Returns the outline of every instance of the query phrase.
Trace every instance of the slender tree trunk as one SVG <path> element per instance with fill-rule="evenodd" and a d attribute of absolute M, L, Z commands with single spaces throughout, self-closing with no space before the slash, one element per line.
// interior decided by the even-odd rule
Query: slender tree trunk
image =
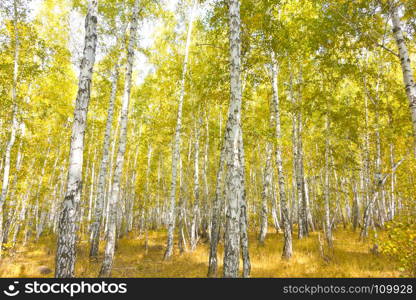
<path fill-rule="evenodd" d="M 150 193 L 149 180 L 151 169 L 151 162 L 153 149 L 151 144 L 149 144 L 148 149 L 147 161 L 146 178 L 146 183 L 144 199 L 145 199 L 143 210 L 144 216 L 144 222 L 145 242 L 145 250 L 147 253 L 148 245 L 148 226 L 146 221 L 149 219 L 149 212 L 150 198 Z"/>
<path fill-rule="evenodd" d="M 298 238 L 302 239 L 303 237 L 308 235 L 307 222 L 307 208 L 305 196 L 304 185 L 303 147 L 302 142 L 302 132 L 303 128 L 301 108 L 301 94 L 300 89 L 296 96 L 298 97 L 295 97 L 292 84 L 292 77 L 290 80 L 290 94 L 292 99 L 292 103 L 294 107 L 293 120 L 293 138 L 294 160 L 293 164 L 294 166 L 294 186 L 296 191 L 297 209 L 298 231 Z M 299 84 L 302 85 L 302 76 L 300 70 L 299 80 Z"/>
<path fill-rule="evenodd" d="M 135 187 L 137 175 L 137 164 L 139 152 L 137 147 L 135 152 L 136 152 L 134 160 L 133 169 L 133 173 L 130 180 L 130 188 L 131 190 L 130 195 L 131 199 L 130 199 L 128 212 L 127 227 L 127 232 L 131 232 L 133 228 L 134 214 L 134 204 L 136 197 L 136 191 Z"/>
<path fill-rule="evenodd" d="M 297 128 L 298 124 L 297 119 L 298 116 L 296 112 L 292 112 L 292 150 L 293 154 L 292 165 L 292 199 L 291 222 L 292 229 L 294 223 L 298 223 L 298 228 L 303 228 L 299 222 L 301 222 L 299 211 L 300 211 L 300 203 L 301 199 L 297 185 L 299 176 L 298 175 L 298 150 L 297 143 L 298 139 L 297 136 L 298 132 Z M 290 84 L 289 93 L 293 105 L 294 101 L 292 83 L 292 72 L 290 75 Z"/>
<path fill-rule="evenodd" d="M 335 187 L 337 187 L 335 191 L 335 192 L 336 214 L 335 213 L 334 220 L 336 215 L 337 219 L 337 224 L 339 220 L 343 223 L 344 227 L 346 226 L 345 221 L 343 210 L 341 203 L 340 190 L 341 188 L 341 194 L 342 192 L 342 180 L 343 179 L 339 180 L 337 171 L 336 171 L 333 154 L 332 156 L 331 154 L 332 169 L 333 167 L 334 177 Z"/>
<path fill-rule="evenodd" d="M 275 184 L 272 179 L 272 186 L 270 201 L 271 203 L 271 209 L 273 224 L 277 234 L 281 229 L 280 223 L 281 217 L 280 201 L 277 206 L 276 202 L 277 200 L 277 195 L 276 184 Z M 272 177 L 273 179 L 273 171 L 272 173 Z"/>
<path fill-rule="evenodd" d="M 298 230 L 298 236 L 300 240 L 302 238 L 308 235 L 307 208 L 304 186 L 305 188 L 304 181 L 304 170 L 303 161 L 302 130 L 303 126 L 302 121 L 302 115 L 299 111 L 297 119 L 298 124 L 297 125 L 297 144 L 296 142 L 297 150 L 297 166 L 296 170 L 297 174 L 296 182 L 298 195 L 299 207 L 298 213 L 299 217 Z"/>
<path fill-rule="evenodd" d="M 124 91 L 121 110 L 120 123 L 119 143 L 111 193 L 109 199 L 110 210 L 109 211 L 109 229 L 107 242 L 105 250 L 104 260 L 100 272 L 99 277 L 109 277 L 111 273 L 116 241 L 117 223 L 117 210 L 120 193 L 121 178 L 122 174 L 126 149 L 128 117 L 132 80 L 132 73 L 134 60 L 137 30 L 138 20 L 138 9 L 140 0 L 135 0 L 130 27 L 130 36 L 127 51 L 127 60 L 125 80 Z"/>
<path fill-rule="evenodd" d="M 15 245 L 23 223 L 26 212 L 26 210 L 33 185 L 35 181 L 35 177 L 32 177 L 29 181 L 26 191 L 25 195 L 21 197 L 20 206 L 20 212 L 18 212 L 19 210 L 18 211 L 19 208 L 16 208 L 16 213 L 18 214 L 16 218 L 16 223 L 13 235 L 13 245 Z M 33 160 L 29 166 L 29 169 L 33 168 L 33 167 L 35 163 L 35 159 L 33 159 Z"/>
<path fill-rule="evenodd" d="M 357 184 L 354 180 L 353 185 L 353 200 L 352 215 L 353 229 L 354 231 L 358 228 L 359 224 L 360 215 L 359 196 Z"/>
<path fill-rule="evenodd" d="M 396 204 L 395 189 L 395 185 L 396 177 L 395 172 L 393 169 L 394 163 L 395 165 L 394 150 L 394 146 L 393 142 L 390 146 L 390 163 L 392 170 L 392 172 L 390 184 L 390 209 L 389 220 L 393 220 L 396 214 Z"/>
<path fill-rule="evenodd" d="M 326 115 L 326 129 L 325 152 L 325 171 L 324 196 L 325 222 L 324 220 L 325 226 L 325 235 L 327 243 L 331 250 L 333 245 L 332 238 L 332 223 L 330 217 L 330 183 L 329 179 L 330 173 L 329 157 L 330 153 L 329 130 L 329 119 Z"/>
<path fill-rule="evenodd" d="M 55 273 L 56 278 L 63 278 L 74 277 L 74 271 L 76 255 L 76 216 L 81 197 L 82 183 L 82 171 L 83 159 L 84 139 L 87 122 L 87 114 L 90 97 L 91 85 L 95 57 L 97 38 L 97 14 L 98 0 L 90 0 L 87 15 L 85 21 L 85 36 L 83 57 L 81 62 L 78 91 L 74 116 L 69 157 L 69 164 L 67 184 L 65 196 L 62 206 L 59 221 L 59 226 Z"/>
<path fill-rule="evenodd" d="M 25 225 L 24 223 L 26 215 L 29 205 L 29 201 L 32 190 L 32 185 L 33 187 L 34 180 L 31 180 L 31 181 L 27 190 L 27 192 L 23 198 L 22 196 L 22 201 L 21 208 L 18 220 L 18 223 L 15 230 L 13 237 L 13 244 L 15 245 L 22 227 Z"/>
<path fill-rule="evenodd" d="M 209 262 L 208 277 L 216 277 L 218 268 L 217 257 L 217 252 L 218 244 L 220 236 L 220 228 L 222 208 L 224 200 L 222 196 L 222 191 L 223 177 L 225 165 L 225 148 L 223 142 L 220 153 L 219 165 L 216 178 L 216 188 L 215 195 L 212 206 L 211 232 Z"/>
<path fill-rule="evenodd" d="M 211 233 L 209 229 L 208 220 L 209 210 L 208 206 L 209 196 L 208 171 L 209 163 L 209 128 L 208 111 L 205 116 L 206 118 L 205 124 L 206 126 L 206 134 L 204 154 L 203 180 L 204 182 L 204 198 L 202 206 L 202 210 L 203 210 L 201 219 L 202 231 L 202 236 L 207 238 L 210 243 Z"/>
<path fill-rule="evenodd" d="M 191 251 L 195 251 L 198 239 L 198 231 L 200 218 L 199 201 L 200 196 L 199 173 L 199 146 L 200 132 L 199 128 L 201 123 L 200 120 L 195 126 L 195 132 L 194 155 L 194 201 L 192 217 L 191 232 L 191 238 L 190 242 L 191 246 Z"/>
<path fill-rule="evenodd" d="M 91 222 L 93 213 L 93 209 L 95 206 L 95 197 L 96 191 L 95 189 L 97 185 L 98 177 L 96 173 L 96 164 L 95 162 L 97 154 L 97 147 L 94 152 L 93 164 L 91 174 L 91 183 L 89 199 L 88 204 L 86 220 L 87 228 L 87 232 L 91 234 Z"/>
<path fill-rule="evenodd" d="M 182 160 L 180 156 L 179 163 L 179 181 L 180 187 L 179 210 L 179 214 L 178 218 L 179 218 L 178 224 L 179 234 L 179 239 L 178 243 L 179 249 L 181 253 L 186 252 L 188 251 L 187 242 L 185 233 L 186 225 L 186 212 L 187 200 L 186 185 L 184 181 L 182 164 Z"/>
<path fill-rule="evenodd" d="M 272 145 L 269 141 L 266 144 L 266 161 L 264 170 L 263 175 L 263 189 L 262 193 L 261 218 L 261 224 L 259 238 L 259 244 L 263 246 L 268 229 L 268 198 L 270 198 L 272 189 L 272 170 L 271 161 L 273 149 L 272 150 Z"/>
<path fill-rule="evenodd" d="M 376 183 L 377 186 L 377 182 L 382 176 L 381 143 L 379 117 L 378 98 L 375 104 L 376 105 L 375 112 L 375 120 L 376 152 L 376 160 L 375 169 L 376 175 L 375 177 Z M 383 227 L 386 219 L 385 204 L 384 190 L 378 195 L 377 204 L 377 208 L 379 225 Z M 378 93 L 378 87 L 377 90 Z"/>
<path fill-rule="evenodd" d="M 239 277 L 240 239 L 240 229 L 241 205 L 244 200 L 244 167 L 242 164 L 242 157 L 243 153 L 239 153 L 243 148 L 241 136 L 241 108 L 242 96 L 241 73 L 241 45 L 240 34 L 241 30 L 240 11 L 240 0 L 230 0 L 229 7 L 229 23 L 230 33 L 229 37 L 230 45 L 230 70 L 231 86 L 230 84 L 231 96 L 228 114 L 227 127 L 224 144 L 225 144 L 226 175 L 225 194 L 225 200 L 227 204 L 224 248 L 223 277 Z"/>
<path fill-rule="evenodd" d="M 240 239 L 242 256 L 243 264 L 243 270 L 242 274 L 243 278 L 249 278 L 251 271 L 251 265 L 249 253 L 248 229 L 247 204 L 246 198 L 245 179 L 245 156 L 244 152 L 242 130 L 239 130 L 239 141 L 238 143 L 239 151 L 238 151 L 241 164 L 243 195 L 240 201 Z"/>
<path fill-rule="evenodd" d="M 10 136 L 5 150 L 4 159 L 3 175 L 2 186 L 0 196 L 0 241 L 3 241 L 4 236 L 3 219 L 3 208 L 7 195 L 9 183 L 10 164 L 11 158 L 11 151 L 15 142 L 18 125 L 17 112 L 18 114 L 17 95 L 18 74 L 19 70 L 19 58 L 20 46 L 18 26 L 18 6 L 17 0 L 14 0 L 13 4 L 14 10 L 14 17 L 13 21 L 14 33 L 14 43 L 15 41 L 13 64 L 14 62 L 13 74 L 12 97 L 12 123 Z M 0 245 L 0 258 L 2 253 L 1 244 Z"/>
<path fill-rule="evenodd" d="M 308 224 L 307 228 L 308 230 L 307 232 L 309 232 L 309 228 L 310 226 L 311 231 L 315 231 L 315 228 L 312 215 L 311 209 L 311 205 L 309 193 L 309 187 L 308 180 L 306 179 L 304 179 L 304 189 L 305 203 L 306 217 Z"/>
<path fill-rule="evenodd" d="M 371 220 L 373 208 L 373 204 L 370 198 L 370 146 L 369 127 L 368 104 L 368 100 L 366 96 L 364 101 L 365 109 L 365 125 L 364 142 L 363 165 L 363 171 L 362 173 L 363 177 L 363 181 L 364 203 L 363 222 L 362 229 L 359 237 L 363 240 L 367 238 L 368 232 L 368 227 L 371 226 Z"/>
<path fill-rule="evenodd" d="M 23 156 L 24 156 L 21 150 L 22 146 L 22 141 L 20 141 L 16 160 L 15 175 L 13 179 L 12 187 L 11 188 L 10 201 L 8 207 L 8 213 L 4 224 L 3 237 L 1 242 L 3 243 L 7 243 L 8 242 L 10 227 L 12 223 L 13 216 L 15 212 L 16 206 L 16 201 L 15 197 L 17 186 L 19 172 L 20 172 L 23 160 Z"/>
<path fill-rule="evenodd" d="M 194 0 L 190 15 L 188 27 L 187 38 L 182 72 L 182 76 L 180 84 L 180 93 L 178 107 L 177 121 L 172 149 L 172 173 L 169 201 L 168 231 L 166 249 L 164 256 L 164 260 L 170 259 L 173 253 L 173 244 L 175 224 L 176 214 L 176 196 L 177 174 L 177 169 L 179 160 L 181 139 L 182 123 L 182 110 L 185 94 L 185 88 L 188 59 L 192 33 L 193 21 L 198 1 Z"/>
<path fill-rule="evenodd" d="M 411 115 L 413 126 L 413 134 L 416 144 L 416 86 L 413 75 L 413 71 L 411 67 L 411 62 L 408 50 L 405 41 L 403 34 L 401 22 L 398 13 L 398 5 L 396 4 L 393 9 L 392 14 L 393 29 L 393 33 L 399 52 L 399 56 L 401 64 L 403 75 L 403 79 L 406 92 L 408 98 Z"/>
<path fill-rule="evenodd" d="M 112 188 L 112 181 L 114 169 L 114 162 L 115 160 L 117 136 L 119 136 L 119 128 L 120 124 L 121 112 L 116 123 L 116 127 L 114 132 L 113 135 L 113 142 L 111 148 L 110 160 L 109 165 L 109 175 L 107 179 L 106 178 L 107 183 L 105 196 L 104 199 L 105 200 L 104 205 L 105 213 L 103 217 L 104 231 L 104 235 L 105 239 L 107 239 L 108 233 L 108 228 L 109 206 L 109 200 Z"/>
<path fill-rule="evenodd" d="M 105 131 L 103 147 L 103 151 L 98 178 L 97 196 L 96 196 L 94 212 L 93 221 L 91 228 L 90 257 L 96 257 L 98 254 L 100 235 L 100 226 L 102 222 L 102 215 L 105 197 L 105 183 L 108 169 L 109 159 L 109 153 L 111 133 L 114 111 L 114 105 L 117 92 L 117 85 L 119 70 L 119 65 L 117 62 L 113 70 L 111 77 L 111 92 L 107 116 L 106 127 Z"/>
<path fill-rule="evenodd" d="M 292 255 L 292 236 L 289 213 L 286 194 L 285 181 L 285 177 L 283 168 L 282 153 L 282 136 L 280 116 L 280 112 L 278 88 L 278 62 L 273 51 L 271 55 L 272 63 L 272 107 L 271 112 L 273 113 L 274 117 L 275 134 L 277 142 L 276 149 L 276 162 L 278 173 L 278 179 L 280 202 L 281 207 L 282 221 L 284 237 L 284 243 L 282 255 L 283 259 L 289 259 Z"/>

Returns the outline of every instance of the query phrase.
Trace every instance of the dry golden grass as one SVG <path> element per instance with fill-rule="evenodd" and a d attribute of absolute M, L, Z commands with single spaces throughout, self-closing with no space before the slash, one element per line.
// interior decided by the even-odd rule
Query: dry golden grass
<path fill-rule="evenodd" d="M 253 233 L 250 240 L 250 253 L 252 265 L 252 277 L 397 277 L 401 275 L 395 262 L 382 255 L 375 255 L 369 252 L 370 243 L 363 243 L 358 241 L 358 233 L 346 230 L 340 231 L 334 233 L 334 252 L 331 260 L 326 263 L 319 255 L 317 233 L 313 233 L 307 238 L 300 240 L 294 239 L 294 254 L 290 261 L 281 260 L 282 234 L 269 233 L 264 246 L 259 246 Z M 146 254 L 144 243 L 144 238 L 138 238 L 132 234 L 128 237 L 120 240 L 117 249 L 112 273 L 112 277 L 206 277 L 209 248 L 207 244 L 200 244 L 193 253 L 188 252 L 181 254 L 176 251 L 171 261 L 162 261 L 166 234 L 162 232 L 151 232 L 149 236 L 148 250 Z M 0 277 L 52 277 L 54 268 L 55 239 L 44 237 L 38 243 L 19 247 L 0 261 Z M 78 248 L 76 271 L 76 277 L 93 277 L 97 276 L 102 258 L 101 256 L 96 260 L 90 260 L 88 256 L 88 242 L 81 242 Z M 40 274 L 40 266 L 47 266 L 52 272 L 48 274 Z M 219 254 L 220 266 L 219 274 L 221 274 L 222 246 L 220 245 Z"/>

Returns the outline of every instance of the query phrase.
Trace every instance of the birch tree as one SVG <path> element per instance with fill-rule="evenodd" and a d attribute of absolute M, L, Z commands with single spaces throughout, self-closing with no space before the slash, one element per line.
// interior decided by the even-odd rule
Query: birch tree
<path fill-rule="evenodd" d="M 272 69 L 272 107 L 271 111 L 273 114 L 275 130 L 275 135 L 277 142 L 275 153 L 276 157 L 276 162 L 278 173 L 278 181 L 280 201 L 282 215 L 282 219 L 284 235 L 284 243 L 282 255 L 283 259 L 289 259 L 292 255 L 292 236 L 289 213 L 286 195 L 285 184 L 285 177 L 283 168 L 282 153 L 282 139 L 281 122 L 279 102 L 278 85 L 278 64 L 276 56 L 274 52 L 271 53 Z"/>
<path fill-rule="evenodd" d="M 132 15 L 130 26 L 130 34 L 127 52 L 127 59 L 125 80 L 120 119 L 120 123 L 119 142 L 115 168 L 113 177 L 113 181 L 111 193 L 109 196 L 109 228 L 103 264 L 102 265 L 99 276 L 102 277 L 109 277 L 111 272 L 115 248 L 116 238 L 116 227 L 117 209 L 120 193 L 120 187 L 126 149 L 127 135 L 128 118 L 130 98 L 132 82 L 132 75 L 135 52 L 136 39 L 138 23 L 138 13 L 140 0 L 135 0 Z"/>
<path fill-rule="evenodd" d="M 217 276 L 218 266 L 218 259 L 217 254 L 220 230 L 221 214 L 223 202 L 223 192 L 222 188 L 223 184 L 223 179 L 225 168 L 225 150 L 224 141 L 221 147 L 220 153 L 219 164 L 216 177 L 216 185 L 215 196 L 213 200 L 212 207 L 211 228 L 210 251 L 209 256 L 209 260 L 208 277 L 213 277 Z"/>
<path fill-rule="evenodd" d="M 226 214 L 223 271 L 223 277 L 239 277 L 240 237 L 240 232 L 241 204 L 244 200 L 244 174 L 242 162 L 243 153 L 241 153 L 243 146 L 241 136 L 241 114 L 242 96 L 241 73 L 241 41 L 240 37 L 241 31 L 240 4 L 240 0 L 230 0 L 229 5 L 229 14 L 230 68 L 230 101 L 228 113 L 227 128 L 225 135 L 225 159 L 226 163 L 225 190 Z"/>
<path fill-rule="evenodd" d="M 271 162 L 273 149 L 271 143 L 267 142 L 266 145 L 266 163 L 264 168 L 263 183 L 262 199 L 261 210 L 261 226 L 259 236 L 259 242 L 261 245 L 265 243 L 264 242 L 268 229 L 268 199 L 271 198 L 272 186 L 272 166 Z"/>
<path fill-rule="evenodd" d="M 62 278 L 74 277 L 74 271 L 76 255 L 76 241 L 77 237 L 76 226 L 76 217 L 79 212 L 79 206 L 81 197 L 82 185 L 82 171 L 83 159 L 84 139 L 87 122 L 87 115 L 90 96 L 93 70 L 95 58 L 97 39 L 97 14 L 98 0 L 90 0 L 87 13 L 85 20 L 85 32 L 84 49 L 80 68 L 78 92 L 75 104 L 74 120 L 73 121 L 69 159 L 68 177 L 65 195 L 62 205 L 59 219 L 58 240 L 56 256 L 55 277 Z"/>
<path fill-rule="evenodd" d="M 105 189 L 105 185 L 108 168 L 109 160 L 109 154 L 110 142 L 113 119 L 114 109 L 114 105 L 116 97 L 117 91 L 117 85 L 119 74 L 119 65 L 120 55 L 115 65 L 112 72 L 111 77 L 111 91 L 107 115 L 107 118 L 105 130 L 102 157 L 100 165 L 100 169 L 98 177 L 98 186 L 96 199 L 95 204 L 94 218 L 91 229 L 91 239 L 90 256 L 95 258 L 98 254 L 99 243 L 100 237 L 100 227 L 102 220 L 102 215 L 104 203 Z"/>
<path fill-rule="evenodd" d="M 199 128 L 202 123 L 200 118 L 198 124 L 195 124 L 195 132 L 194 155 L 194 203 L 192 219 L 191 230 L 190 237 L 191 251 L 195 251 L 198 239 L 198 231 L 200 219 L 200 212 L 199 207 L 200 197 L 199 174 L 199 150 L 200 146 L 199 144 L 200 134 L 200 130 Z"/>
<path fill-rule="evenodd" d="M 13 70 L 12 97 L 12 120 L 10 136 L 5 149 L 4 158 L 3 176 L 0 197 L 0 257 L 1 255 L 2 249 L 1 245 L 4 238 L 3 216 L 4 212 L 3 211 L 4 203 L 6 199 L 9 185 L 10 164 L 11 158 L 11 152 L 16 139 L 16 136 L 18 128 L 18 120 L 17 87 L 18 82 L 19 62 L 19 54 L 20 50 L 19 41 L 19 33 L 18 24 L 19 20 L 18 9 L 18 0 L 13 0 L 13 10 L 14 14 L 13 18 L 14 40 Z"/>
<path fill-rule="evenodd" d="M 413 135 L 416 142 L 416 86 L 413 75 L 413 71 L 411 65 L 411 60 L 409 54 L 408 49 L 406 45 L 399 16 L 399 6 L 396 2 L 392 10 L 393 33 L 399 52 L 399 56 L 403 75 L 403 79 L 408 100 L 410 109 L 413 126 Z"/>
<path fill-rule="evenodd" d="M 197 0 L 194 0 L 189 17 L 184 57 L 181 81 L 180 80 L 178 107 L 175 132 L 172 147 L 172 169 L 169 202 L 168 231 L 167 241 L 164 256 L 164 260 L 167 260 L 171 258 L 173 251 L 173 243 L 175 226 L 176 212 L 176 196 L 177 174 L 178 163 L 180 158 L 180 148 L 181 140 L 182 122 L 183 104 L 185 96 L 185 88 L 188 64 L 189 50 L 191 42 L 193 21 L 197 5 Z"/>

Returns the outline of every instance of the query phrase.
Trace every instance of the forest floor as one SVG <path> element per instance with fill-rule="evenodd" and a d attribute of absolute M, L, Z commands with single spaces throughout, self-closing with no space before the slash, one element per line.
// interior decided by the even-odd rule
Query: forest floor
<path fill-rule="evenodd" d="M 251 277 L 401 277 L 395 262 L 381 254 L 377 255 L 370 253 L 371 242 L 362 243 L 358 239 L 358 233 L 347 230 L 339 230 L 334 233 L 334 249 L 332 259 L 328 261 L 322 258 L 319 251 L 318 234 L 313 232 L 308 238 L 299 240 L 294 235 L 294 255 L 290 261 L 281 260 L 282 240 L 282 235 L 270 232 L 267 236 L 264 246 L 259 246 L 253 233 L 250 237 L 250 253 L 252 268 Z M 162 261 L 166 236 L 165 232 L 150 232 L 148 238 L 148 250 L 145 249 L 144 237 L 139 238 L 133 234 L 119 241 L 112 272 L 112 277 L 206 277 L 209 248 L 208 244 L 200 243 L 195 252 L 187 252 L 180 254 L 176 251 L 171 261 Z M 42 237 L 38 242 L 25 246 L 20 246 L 0 260 L 0 277 L 53 277 L 55 250 L 55 238 Z M 78 248 L 76 271 L 76 277 L 96 277 L 101 265 L 102 255 L 96 260 L 90 260 L 88 254 L 89 246 L 87 242 L 81 242 Z M 222 244 L 219 248 L 219 275 L 222 270 Z M 47 274 L 40 274 L 46 270 L 51 272 Z"/>

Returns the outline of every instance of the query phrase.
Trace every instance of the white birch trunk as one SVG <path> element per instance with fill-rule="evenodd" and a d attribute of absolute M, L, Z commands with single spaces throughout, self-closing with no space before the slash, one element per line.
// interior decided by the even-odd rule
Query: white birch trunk
<path fill-rule="evenodd" d="M 138 10 L 140 0 L 135 0 L 133 9 L 132 18 L 130 26 L 130 35 L 127 53 L 127 61 L 125 79 L 124 91 L 121 110 L 120 123 L 119 142 L 115 168 L 113 178 L 112 189 L 109 198 L 109 223 L 107 243 L 106 245 L 104 259 L 100 272 L 99 277 L 109 277 L 111 273 L 116 242 L 117 212 L 117 207 L 120 195 L 120 187 L 126 149 L 127 134 L 128 116 L 131 90 L 132 80 L 132 74 L 135 52 L 136 39 L 138 22 Z"/>
<path fill-rule="evenodd" d="M 239 130 L 239 143 L 238 141 L 239 152 L 238 150 L 241 169 L 241 173 L 242 182 L 241 180 L 242 190 L 242 197 L 240 200 L 240 238 L 243 267 L 242 278 L 249 278 L 251 271 L 251 263 L 249 255 L 248 227 L 248 217 L 246 196 L 245 183 L 245 154 L 244 152 L 242 130 Z"/>
<path fill-rule="evenodd" d="M 16 193 L 18 178 L 19 173 L 22 165 L 24 155 L 21 150 L 22 146 L 22 141 L 20 141 L 16 160 L 15 174 L 11 188 L 10 201 L 8 207 L 8 211 L 6 219 L 4 225 L 3 233 L 3 237 L 1 241 L 3 243 L 7 243 L 8 241 L 8 237 L 10 229 L 10 227 L 12 224 L 13 215 L 15 214 L 16 205 L 16 201 L 15 197 Z"/>
<path fill-rule="evenodd" d="M 65 195 L 62 205 L 59 222 L 58 243 L 56 257 L 55 276 L 58 278 L 69 278 L 74 277 L 75 262 L 76 256 L 76 216 L 81 197 L 84 139 L 87 122 L 87 114 L 90 97 L 91 85 L 96 50 L 97 36 L 97 14 L 98 0 L 90 0 L 87 15 L 85 21 L 85 36 L 83 57 L 81 61 L 77 99 L 76 100 L 69 158 L 69 164 L 67 184 Z"/>
<path fill-rule="evenodd" d="M 18 63 L 19 58 L 20 46 L 18 26 L 18 13 L 17 0 L 14 0 L 13 4 L 14 12 L 13 26 L 14 28 L 14 40 L 15 42 L 13 64 L 14 62 L 13 74 L 12 97 L 12 123 L 10 136 L 5 150 L 4 159 L 3 175 L 2 186 L 0 194 L 0 241 L 3 241 L 4 236 L 3 235 L 4 230 L 3 225 L 3 208 L 6 198 L 8 190 L 9 182 L 10 165 L 11 155 L 11 151 L 15 142 L 18 125 L 17 115 L 18 111 L 17 100 L 17 85 L 18 81 L 19 61 Z M 2 253 L 1 246 L 0 249 L 0 257 Z"/>
<path fill-rule="evenodd" d="M 271 198 L 272 186 L 272 167 L 271 162 L 273 149 L 271 143 L 267 141 L 266 146 L 266 161 L 263 174 L 263 182 L 262 199 L 261 210 L 260 214 L 261 222 L 259 237 L 259 245 L 263 245 L 265 240 L 268 229 L 268 199 Z"/>
<path fill-rule="evenodd" d="M 98 178 L 97 196 L 96 196 L 93 220 L 92 227 L 91 225 L 90 257 L 96 257 L 98 254 L 100 235 L 100 226 L 102 222 L 102 217 L 103 209 L 105 201 L 105 187 L 106 177 L 108 172 L 109 160 L 109 153 L 111 133 L 113 120 L 114 110 L 114 106 L 117 90 L 117 85 L 119 70 L 119 66 L 118 61 L 113 70 L 111 77 L 111 84 L 112 84 L 106 124 L 103 147 L 103 151 Z"/>
<path fill-rule="evenodd" d="M 209 158 L 209 126 L 208 113 L 206 113 L 205 118 L 206 131 L 206 135 L 204 155 L 203 180 L 204 182 L 204 201 L 202 209 L 203 209 L 201 224 L 202 222 L 202 233 L 205 238 L 206 236 L 209 242 L 211 238 L 208 221 L 208 214 L 209 208 L 208 210 L 209 192 L 208 176 Z"/>
<path fill-rule="evenodd" d="M 240 152 L 243 148 L 241 136 L 241 112 L 242 96 L 241 73 L 241 44 L 240 35 L 241 31 L 240 8 L 240 0 L 230 0 L 229 5 L 229 28 L 230 32 L 229 36 L 230 46 L 230 77 L 231 81 L 230 86 L 231 97 L 229 107 L 227 124 L 227 129 L 225 135 L 225 157 L 227 169 L 226 170 L 225 201 L 227 206 L 226 215 L 226 222 L 224 248 L 223 277 L 238 277 L 239 273 L 240 243 L 240 223 L 241 205 L 244 200 L 244 167 L 242 164 L 243 153 Z"/>
<path fill-rule="evenodd" d="M 275 132 L 275 136 L 277 141 L 276 150 L 276 162 L 278 173 L 278 179 L 280 202 L 281 208 L 282 222 L 284 234 L 284 243 L 282 257 L 285 259 L 289 259 L 292 255 L 292 236 L 289 212 L 286 193 L 285 181 L 285 177 L 283 168 L 282 153 L 282 138 L 280 114 L 279 100 L 278 89 L 278 62 L 273 51 L 271 56 L 272 62 L 272 110 L 274 117 Z"/>
<path fill-rule="evenodd" d="M 219 165 L 216 178 L 216 187 L 215 196 L 213 200 L 212 207 L 211 232 L 209 261 L 208 277 L 216 277 L 218 269 L 218 261 L 217 254 L 220 231 L 222 206 L 224 201 L 223 197 L 223 190 L 222 190 L 224 170 L 225 166 L 225 148 L 224 141 L 220 152 Z"/>
<path fill-rule="evenodd" d="M 330 249 L 332 249 L 332 223 L 330 219 L 330 179 L 329 181 L 330 172 L 329 157 L 330 153 L 329 131 L 329 120 L 327 115 L 326 117 L 326 122 L 325 153 L 325 172 L 324 195 L 324 214 L 325 234 L 326 240 Z"/>
<path fill-rule="evenodd" d="M 147 223 L 148 217 L 148 211 L 149 211 L 148 207 L 150 200 L 150 196 L 149 179 L 151 168 L 151 162 L 152 154 L 153 150 L 151 144 L 149 144 L 147 159 L 146 181 L 145 193 L 144 197 L 143 212 L 143 225 L 145 233 L 145 248 L 147 252 L 148 246 L 148 227 Z"/>
<path fill-rule="evenodd" d="M 175 132 L 172 148 L 172 171 L 170 192 L 169 199 L 168 229 L 166 250 L 163 258 L 166 260 L 170 259 L 173 253 L 173 244 L 175 224 L 176 214 L 176 195 L 177 175 L 177 171 L 180 154 L 181 135 L 182 127 L 182 110 L 185 94 L 186 77 L 188 61 L 189 51 L 191 40 L 194 16 L 198 1 L 194 0 L 193 5 L 191 9 L 189 21 L 183 66 L 182 72 L 182 76 L 180 84 L 180 92 L 178 104 L 177 122 Z"/>
<path fill-rule="evenodd" d="M 191 251 L 195 251 L 198 239 L 198 231 L 200 218 L 199 203 L 200 194 L 199 175 L 199 148 L 200 130 L 199 128 L 201 123 L 199 120 L 198 124 L 195 124 L 195 132 L 194 155 L 194 203 L 193 207 L 190 239 Z"/>
<path fill-rule="evenodd" d="M 398 7 L 396 4 L 392 11 L 393 33 L 399 52 L 399 56 L 401 64 L 403 75 L 403 79 L 408 100 L 410 109 L 413 126 L 413 134 L 416 143 L 416 85 L 414 81 L 413 72 L 411 66 L 411 62 L 408 50 L 404 39 L 401 22 L 398 13 Z"/>

